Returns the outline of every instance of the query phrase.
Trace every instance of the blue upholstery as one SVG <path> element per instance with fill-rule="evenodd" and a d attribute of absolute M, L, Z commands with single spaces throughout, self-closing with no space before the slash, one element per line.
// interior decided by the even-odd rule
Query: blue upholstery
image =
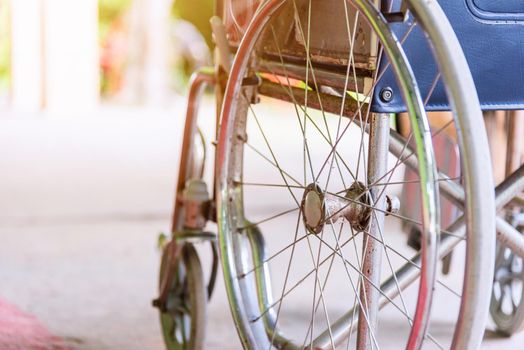
<path fill-rule="evenodd" d="M 482 11 L 504 14 L 509 14 L 520 13 L 524 12 L 524 2 L 521 0 L 469 0 L 471 5 L 477 8 Z"/>
<path fill-rule="evenodd" d="M 524 0 L 440 0 L 439 2 L 449 19 L 460 41 L 472 72 L 483 110 L 514 109 L 524 109 Z M 418 24 L 403 45 L 416 77 L 424 100 L 433 85 L 437 70 L 430 48 Z M 377 85 L 371 107 L 374 112 L 393 113 L 406 110 L 391 68 L 388 68 Z M 429 100 L 427 110 L 448 110 L 449 108 L 443 85 L 439 82 Z M 397 37 L 401 39 L 412 22 L 411 18 L 405 23 L 397 23 L 392 25 Z M 393 91 L 393 98 L 388 103 L 380 100 L 380 92 L 389 86 Z M 381 72 L 386 66 L 387 60 L 383 58 L 379 68 Z M 394 0 L 397 6 L 400 0 Z"/>

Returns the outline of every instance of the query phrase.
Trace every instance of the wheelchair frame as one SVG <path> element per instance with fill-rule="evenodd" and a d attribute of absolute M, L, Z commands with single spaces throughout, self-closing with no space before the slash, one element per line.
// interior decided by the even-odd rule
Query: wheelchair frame
<path fill-rule="evenodd" d="M 180 221 L 180 208 L 185 205 L 180 193 L 184 188 L 190 160 L 192 141 L 198 131 L 196 122 L 201 93 L 205 86 L 215 86 L 217 101 L 216 137 L 218 138 L 219 114 L 230 68 L 229 55 L 238 48 L 237 43 L 227 42 L 227 32 L 220 27 L 220 23 L 215 23 L 214 32 L 218 50 L 216 66 L 213 70 L 203 70 L 195 73 L 191 81 L 180 167 L 173 219 Z M 509 248 L 520 257 L 524 259 L 524 238 L 501 214 L 506 206 L 513 204 L 523 205 L 524 201 L 522 194 L 524 190 L 524 165 L 518 163 L 516 144 L 521 136 L 512 131 L 507 139 L 508 149 L 506 172 L 506 179 L 496 187 L 495 209 L 498 214 L 496 224 L 498 241 Z M 339 87 L 345 84 L 338 68 L 337 61 L 329 57 L 317 56 L 317 78 L 320 83 L 328 86 Z M 446 257 L 460 241 L 456 236 L 464 230 L 465 220 L 461 216 L 446 230 L 457 235 L 444 235 L 440 242 L 439 259 Z M 289 97 L 280 91 L 278 85 L 269 81 L 246 77 L 243 84 L 257 86 L 260 94 L 290 102 Z M 444 181 L 440 183 L 440 190 L 454 203 L 461 206 L 466 199 L 463 188 L 458 184 Z M 365 71 L 376 69 L 378 62 L 373 54 L 374 40 L 367 40 L 371 44 L 367 49 L 368 55 L 362 55 L 359 68 Z M 406 263 L 396 276 L 402 285 L 412 283 L 417 277 L 412 264 Z M 285 64 L 287 72 L 293 78 L 301 78 L 304 67 L 296 64 L 303 58 L 290 56 Z M 405 145 L 399 135 L 391 134 L 390 152 L 398 156 L 404 152 Z M 271 53 L 262 58 L 267 60 L 257 68 L 262 73 L 278 73 L 278 65 L 273 64 Z M 207 210 L 201 214 L 205 220 L 216 221 L 216 191 L 213 191 L 213 197 Z M 335 96 L 323 96 L 329 102 L 322 107 L 327 111 L 338 112 L 335 108 L 340 105 L 341 99 Z M 403 1 L 400 10 L 384 14 L 393 21 L 402 21 L 406 16 L 406 9 Z M 395 281 L 391 279 L 381 285 L 381 289 L 393 298 L 396 294 Z M 352 100 L 346 100 L 343 114 L 348 116 L 356 107 Z M 359 92 L 367 94 L 365 76 L 360 80 L 348 86 L 363 87 Z M 512 115 L 510 121 L 513 130 L 519 130 L 518 125 L 524 121 Z M 299 103 L 305 104 L 306 100 L 298 87 L 294 89 Z M 306 104 L 312 108 L 319 108 L 319 101 L 311 97 Z M 406 162 L 408 166 L 416 167 L 416 159 L 412 158 Z M 224 0 L 217 0 L 218 14 Z M 451 68 L 447 74 L 461 74 Z M 382 91 L 378 91 L 375 96 L 382 97 Z M 450 33 L 451 28 L 444 28 L 445 32 Z M 271 52 L 271 48 L 267 46 L 265 52 Z M 411 262 L 417 263 L 420 255 Z M 251 239 L 256 240 L 258 235 L 253 235 Z M 436 18 L 427 17 L 428 22 Z M 425 17 L 429 14 L 420 10 Z M 173 233 L 180 228 L 173 227 Z M 381 299 L 382 305 L 388 301 Z M 214 266 L 215 271 L 217 262 L 215 258 Z M 408 145 L 408 151 L 414 152 Z M 334 103 L 329 103 L 330 98 Z M 345 332 L 341 327 L 340 332 Z M 263 255 L 258 253 L 259 258 Z M 346 315 L 351 315 L 351 311 Z"/>

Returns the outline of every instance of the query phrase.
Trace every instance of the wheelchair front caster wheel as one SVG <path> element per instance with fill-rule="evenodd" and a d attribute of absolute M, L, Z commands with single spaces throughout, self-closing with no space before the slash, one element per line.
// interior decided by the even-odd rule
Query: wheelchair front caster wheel
<path fill-rule="evenodd" d="M 169 273 L 173 274 L 170 278 L 166 296 L 162 302 L 160 297 L 152 303 L 160 309 L 160 319 L 164 341 L 168 350 L 199 350 L 204 348 L 205 325 L 207 297 L 207 290 L 205 286 L 201 264 L 197 252 L 192 244 L 186 243 L 181 249 L 181 256 L 171 263 L 168 252 L 171 244 L 167 245 L 163 252 L 160 270 L 160 284 L 165 279 L 164 274 Z"/>

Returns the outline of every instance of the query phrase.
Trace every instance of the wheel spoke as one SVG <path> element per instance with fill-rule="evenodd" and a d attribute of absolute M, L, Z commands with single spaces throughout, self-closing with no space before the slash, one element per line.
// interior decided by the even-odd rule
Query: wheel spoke
<path fill-rule="evenodd" d="M 277 305 L 282 300 L 294 290 L 299 286 L 309 277 L 315 272 L 315 269 L 312 269 L 303 276 L 295 283 L 289 288 L 286 291 L 279 299 L 275 301 L 270 305 L 269 305 L 262 311 L 260 315 L 253 320 L 256 321 L 262 317 L 271 309 Z M 319 267 L 323 266 L 331 258 L 337 254 L 333 251 L 319 263 L 318 266 Z M 352 236 L 338 247 L 341 249 L 352 241 L 357 236 Z"/>
<path fill-rule="evenodd" d="M 272 330 L 270 348 L 273 344 L 277 333 L 276 329 L 277 329 L 283 299 L 285 294 L 290 272 L 296 245 L 301 218 L 300 213 L 297 218 L 296 229 L 295 228 L 294 240 L 295 244 L 293 244 L 290 256 L 287 267 L 286 273 L 285 280 L 283 284 L 281 296 L 279 299 L 277 312 L 274 326 Z"/>
<path fill-rule="evenodd" d="M 308 82 L 306 78 L 305 93 L 304 121 L 302 122 L 300 118 L 299 108 L 292 90 L 288 75 L 287 70 L 284 64 L 284 60 L 282 56 L 280 47 L 278 43 L 277 37 L 273 26 L 271 26 L 273 40 L 276 46 L 282 68 L 283 68 L 288 85 L 289 89 L 285 89 L 279 78 L 280 86 L 288 93 L 289 93 L 292 100 L 299 125 L 302 133 L 303 141 L 303 161 L 304 179 L 304 183 L 306 186 L 307 178 L 306 164 L 309 163 L 309 167 L 311 172 L 312 179 L 314 176 L 314 171 L 312 166 L 312 162 L 306 135 L 306 128 L 307 102 Z"/>
<path fill-rule="evenodd" d="M 327 285 L 328 280 L 335 260 L 335 254 L 332 254 L 329 265 L 327 273 L 322 286 L 322 291 L 324 291 Z M 308 328 L 301 348 L 305 348 L 308 338 L 310 338 L 310 331 L 312 335 L 312 332 L 313 318 L 312 318 L 309 323 Z M 316 312 L 319 306 L 321 301 L 319 297 L 315 303 L 315 312 Z M 339 231 L 338 238 L 337 236 L 337 241 L 341 238 L 342 232 L 343 224 L 342 224 Z M 310 340 L 310 344 L 311 342 L 313 340 Z M 319 267 L 318 265 L 317 268 Z"/>
<path fill-rule="evenodd" d="M 251 104 L 249 104 L 249 108 L 252 113 L 252 115 L 254 118 L 257 126 L 268 148 L 270 153 L 271 153 L 272 159 L 278 170 L 282 178 L 282 179 L 288 187 L 288 190 L 293 199 L 298 207 L 300 207 L 300 204 L 296 197 L 292 191 L 289 187 L 289 184 L 284 173 L 277 160 L 274 152 L 266 135 L 256 114 L 253 109 Z M 247 99 L 247 98 L 244 94 L 243 96 Z"/>
<path fill-rule="evenodd" d="M 405 149 L 409 149 L 409 143 L 412 136 L 411 132 L 410 135 L 404 144 L 401 156 L 399 158 L 403 159 L 399 162 L 396 162 L 395 166 L 391 169 L 386 172 L 383 176 L 373 183 L 372 183 L 367 187 L 372 187 L 376 185 L 377 182 L 383 181 L 385 177 L 389 176 L 391 173 L 395 172 L 398 167 L 405 164 L 412 156 L 416 155 L 416 153 L 413 149 L 409 154 L 402 158 L 402 154 L 403 154 Z M 432 138 L 434 138 L 442 132 L 454 122 L 455 121 L 451 120 L 450 121 L 446 123 L 436 131 L 437 132 L 432 133 Z"/>
<path fill-rule="evenodd" d="M 247 182 L 235 182 L 236 185 L 248 186 L 265 187 L 285 188 L 304 189 L 306 188 L 304 186 L 296 185 L 286 185 L 269 183 L 265 183 Z"/>
<path fill-rule="evenodd" d="M 242 231 L 249 229 L 249 228 L 258 226 L 262 224 L 270 221 L 283 216 L 299 210 L 301 209 L 299 208 L 293 208 L 286 210 L 277 214 L 271 215 L 271 216 L 258 221 L 254 223 L 249 223 L 248 225 L 244 226 L 238 228 L 239 232 Z"/>
<path fill-rule="evenodd" d="M 311 322 L 312 323 L 311 332 L 311 342 L 313 337 L 314 329 L 314 319 L 316 311 L 315 306 L 317 287 L 320 292 L 320 298 L 322 302 L 323 309 L 326 322 L 328 326 L 328 331 L 332 348 L 335 348 L 333 340 L 333 334 L 331 330 L 331 324 L 327 310 L 326 303 L 324 297 L 324 293 L 318 275 L 320 256 L 321 249 L 322 245 L 319 245 L 316 262 L 313 252 L 310 241 L 308 235 L 307 241 L 310 254 L 314 266 L 315 274 L 315 286 L 313 294 Z M 323 235 L 323 232 L 320 233 Z"/>
<path fill-rule="evenodd" d="M 281 169 L 277 164 L 272 161 L 267 157 L 260 151 L 253 146 L 247 142 L 245 142 L 245 145 L 259 155 L 269 163 L 279 170 L 284 175 L 294 182 L 297 186 L 302 186 L 302 184 L 287 172 Z M 287 182 L 286 181 L 286 186 L 287 188 L 291 188 Z"/>
<path fill-rule="evenodd" d="M 310 21 L 311 15 L 309 12 L 308 17 L 308 35 L 307 42 L 306 40 L 302 26 L 301 21 L 297 20 L 298 25 L 299 33 L 303 41 L 307 43 L 306 50 L 306 78 L 309 79 L 309 70 L 311 70 L 311 74 L 313 81 L 314 89 L 317 95 L 317 98 L 320 104 L 320 109 L 327 133 L 328 138 L 328 142 L 332 148 L 333 146 L 333 142 L 327 121 L 326 114 L 323 107 L 322 100 L 319 93 L 320 89 L 316 77 L 315 70 L 312 63 L 311 56 L 309 50 L 309 37 L 311 25 Z M 343 102 L 341 105 L 341 115 L 345 104 L 346 95 L 345 90 L 342 99 L 343 97 Z M 349 78 L 349 61 L 348 64 L 345 87 L 347 86 Z M 348 166 L 347 168 L 354 181 L 356 181 L 356 177 L 351 171 Z M 293 4 L 295 11 L 298 17 L 298 12 L 295 0 L 293 0 Z M 315 178 L 314 176 L 314 182 L 316 183 L 322 171 L 320 171 Z M 340 175 L 343 180 L 342 173 L 339 166 L 337 160 L 337 167 Z M 311 5 L 309 2 L 309 10 L 311 10 Z M 307 110 L 307 101 L 305 107 Z M 307 97 L 307 89 L 306 91 L 306 99 Z M 308 84 L 308 79 L 305 83 Z M 360 110 L 360 107 L 357 109 Z"/>
<path fill-rule="evenodd" d="M 264 265 L 280 255 L 281 254 L 290 248 L 295 246 L 298 243 L 305 239 L 306 239 L 307 235 L 308 234 L 306 234 L 295 240 L 269 257 L 262 261 L 251 269 L 244 273 L 238 276 L 238 278 L 242 278 L 246 276 L 263 267 Z"/>
<path fill-rule="evenodd" d="M 309 66 L 306 70 L 305 97 L 304 106 L 299 105 L 293 93 L 293 89 L 291 89 L 291 85 L 277 39 L 272 27 L 273 40 L 275 43 L 279 56 L 281 65 L 288 85 L 287 89 L 285 88 L 280 79 L 277 79 L 284 92 L 289 95 L 294 106 L 304 138 L 304 146 L 305 150 L 304 159 L 304 167 L 305 165 L 305 157 L 307 156 L 311 165 L 311 158 L 309 153 L 309 149 L 305 135 L 306 123 L 308 119 L 332 148 L 333 146 L 326 121 L 326 127 L 328 131 L 328 136 L 326 136 L 322 130 L 312 118 L 307 110 L 308 102 L 307 103 L 309 80 Z M 355 180 L 355 177 L 348 166 L 340 155 L 335 152 L 337 156 L 337 167 L 340 160 L 351 175 Z M 300 122 L 299 109 L 303 112 L 304 118 L 303 123 Z M 266 68 L 276 76 L 274 72 L 270 67 L 266 65 Z M 342 181 L 344 181 L 340 168 L 338 168 Z M 342 114 L 345 103 L 341 103 L 341 108 Z M 321 103 L 321 109 L 325 120 L 325 114 Z M 317 90 L 317 97 L 320 102 L 321 100 Z M 316 179 L 313 174 L 312 177 L 316 183 Z M 305 175 L 303 179 L 307 179 Z M 345 100 L 345 94 L 344 96 L 344 102 Z"/>

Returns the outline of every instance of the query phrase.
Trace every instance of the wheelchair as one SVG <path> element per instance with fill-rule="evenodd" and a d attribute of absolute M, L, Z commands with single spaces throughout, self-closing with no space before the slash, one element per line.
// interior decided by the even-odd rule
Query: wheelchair
<path fill-rule="evenodd" d="M 159 309 L 167 349 L 204 349 L 206 304 L 213 291 L 220 263 L 235 328 L 244 349 L 416 349 L 425 348 L 479 349 L 489 316 L 500 334 L 513 335 L 524 325 L 524 173 L 522 143 L 524 117 L 515 111 L 524 109 L 524 6 L 520 1 L 446 0 L 216 0 L 216 16 L 211 21 L 216 45 L 215 66 L 195 72 L 190 86 L 171 233 L 163 239 L 158 298 L 152 303 Z M 200 131 L 198 108 L 206 86 L 213 87 L 216 95 L 215 135 L 205 135 Z M 483 116 L 501 110 L 507 111 L 508 135 L 502 140 L 489 140 Z M 507 145 L 504 179 L 495 186 L 489 143 Z M 201 242 L 210 243 L 213 260 L 206 277 L 194 245 Z M 210 180 L 204 175 L 210 164 L 213 175 Z"/>

